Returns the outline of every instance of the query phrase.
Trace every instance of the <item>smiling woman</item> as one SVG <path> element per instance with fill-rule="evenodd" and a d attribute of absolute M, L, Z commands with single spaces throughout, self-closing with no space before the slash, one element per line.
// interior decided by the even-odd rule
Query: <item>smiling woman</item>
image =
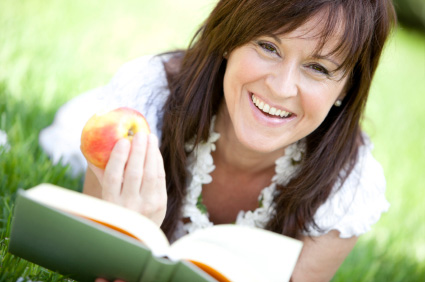
<path fill-rule="evenodd" d="M 324 28 L 319 21 L 325 16 L 321 13 L 290 33 L 279 36 L 263 36 L 233 50 L 227 58 L 227 65 L 223 85 L 225 104 L 227 109 L 222 111 L 223 121 L 217 127 L 228 125 L 232 125 L 232 130 L 220 129 L 230 134 L 234 131 L 235 137 L 245 148 L 264 153 L 269 152 L 275 154 L 275 160 L 284 153 L 284 148 L 310 134 L 321 124 L 336 101 L 344 98 L 345 94 L 344 89 L 347 79 L 337 67 L 341 64 L 334 62 L 344 60 L 315 53 L 320 40 L 320 34 Z M 336 33 L 321 49 L 322 54 L 328 54 L 338 45 L 341 35 Z"/>
<path fill-rule="evenodd" d="M 215 224 L 234 223 L 264 228 L 302 240 L 305 245 L 293 274 L 293 281 L 325 281 L 330 279 L 353 247 L 359 236 L 368 231 L 388 207 L 385 197 L 385 181 L 381 167 L 372 156 L 370 142 L 361 130 L 360 125 L 371 82 L 387 37 L 396 18 L 390 0 L 356 1 L 289 0 L 281 1 L 251 0 L 221 0 L 197 33 L 188 49 L 138 59 L 127 64 L 120 70 L 110 84 L 87 93 L 66 104 L 58 113 L 54 124 L 41 133 L 40 142 L 53 157 L 77 158 L 83 163 L 84 159 L 79 151 L 79 144 L 71 144 L 66 152 L 48 145 L 46 140 L 55 140 L 54 144 L 63 144 L 59 129 L 70 128 L 73 135 L 79 135 L 85 119 L 102 106 L 130 106 L 145 114 L 153 134 L 136 136 L 131 146 L 118 142 L 105 169 L 100 173 L 87 168 L 84 191 L 134 209 L 159 221 L 167 236 L 173 240 L 189 232 Z M 156 138 L 160 140 L 160 153 L 157 147 Z M 81 122 L 73 119 L 77 112 Z M 164 220 L 159 216 L 167 212 Z"/>

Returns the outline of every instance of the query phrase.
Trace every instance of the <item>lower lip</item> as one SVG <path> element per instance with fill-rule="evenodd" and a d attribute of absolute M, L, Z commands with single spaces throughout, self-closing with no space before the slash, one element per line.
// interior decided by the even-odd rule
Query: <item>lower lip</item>
<path fill-rule="evenodd" d="M 253 112 L 253 115 L 256 120 L 262 124 L 266 126 L 274 127 L 278 127 L 286 124 L 290 122 L 296 118 L 294 114 L 290 117 L 286 118 L 272 117 L 268 115 L 267 115 L 256 106 L 255 105 L 252 100 L 252 96 L 253 94 L 249 92 L 247 96 L 248 96 L 249 104 Z"/>

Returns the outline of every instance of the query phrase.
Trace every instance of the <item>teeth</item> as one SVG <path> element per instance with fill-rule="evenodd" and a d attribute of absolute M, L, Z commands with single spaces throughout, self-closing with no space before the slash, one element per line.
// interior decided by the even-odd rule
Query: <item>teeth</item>
<path fill-rule="evenodd" d="M 264 104 L 265 103 L 261 101 L 261 102 L 257 104 L 258 107 L 262 110 L 263 110 Z"/>
<path fill-rule="evenodd" d="M 274 108 L 276 107 L 271 107 L 271 106 L 265 103 L 254 95 L 253 93 L 252 96 L 252 100 L 255 105 L 264 112 L 274 116 L 287 117 L 293 114 L 290 114 L 292 113 L 282 110 Z"/>

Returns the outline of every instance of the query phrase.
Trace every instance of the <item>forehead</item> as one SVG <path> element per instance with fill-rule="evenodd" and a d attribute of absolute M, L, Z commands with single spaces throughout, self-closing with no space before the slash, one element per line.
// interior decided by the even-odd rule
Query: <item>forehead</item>
<path fill-rule="evenodd" d="M 277 31 L 274 36 L 291 39 L 292 38 L 302 39 L 310 41 L 315 45 L 314 53 L 319 54 L 321 53 L 328 54 L 338 53 L 336 51 L 341 48 L 344 44 L 343 40 L 344 36 L 345 22 L 343 17 L 339 15 L 329 20 L 329 14 L 325 11 L 320 11 L 302 24 L 291 31 L 287 31 L 285 27 L 281 30 Z"/>

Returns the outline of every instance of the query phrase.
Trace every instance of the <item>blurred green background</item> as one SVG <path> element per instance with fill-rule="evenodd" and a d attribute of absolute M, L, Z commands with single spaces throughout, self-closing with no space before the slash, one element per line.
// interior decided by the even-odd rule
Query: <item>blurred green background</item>
<path fill-rule="evenodd" d="M 141 55 L 157 53 L 177 48 L 185 48 L 197 28 L 216 2 L 212 0 L 160 0 L 156 1 L 124 0 L 119 1 L 107 0 L 0 0 L 0 130 L 6 132 L 9 146 L 0 148 L 0 281 L 33 280 L 49 281 L 64 280 L 60 276 L 7 253 L 8 237 L 15 193 L 18 188 L 29 188 L 43 182 L 49 182 L 78 190 L 81 186 L 81 177 L 71 178 L 65 166 L 53 165 L 38 145 L 38 132 L 51 123 L 57 109 L 68 100 L 82 92 L 106 83 L 122 64 Z M 370 135 L 375 145 L 374 155 L 383 165 L 387 180 L 387 197 L 392 206 L 370 232 L 363 236 L 335 276 L 334 281 L 425 281 L 425 172 L 425 110 L 425 28 L 407 22 L 397 28 L 387 46 L 374 82 L 364 122 L 365 129 Z M 415 7 L 423 7 L 421 0 Z M 406 5 L 414 0 L 406 0 Z M 403 1 L 396 1 L 398 6 Z"/>

